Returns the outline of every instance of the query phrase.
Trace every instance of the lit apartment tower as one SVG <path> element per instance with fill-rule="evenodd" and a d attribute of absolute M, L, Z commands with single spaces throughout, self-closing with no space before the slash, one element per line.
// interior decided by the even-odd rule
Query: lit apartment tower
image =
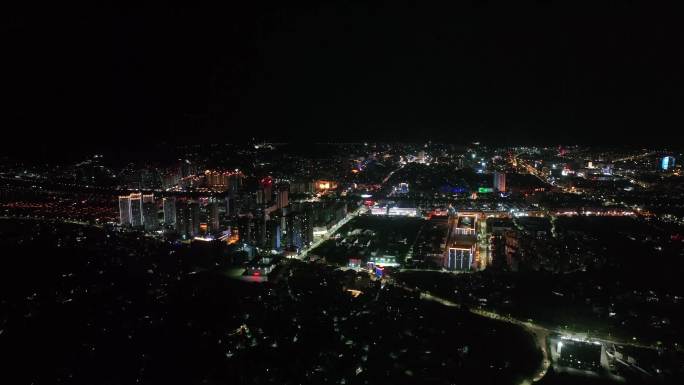
<path fill-rule="evenodd" d="M 188 237 L 190 233 L 190 214 L 188 204 L 182 201 L 176 204 L 176 229 L 179 235 L 184 238 Z"/>
<path fill-rule="evenodd" d="M 175 228 L 176 226 L 176 197 L 168 197 L 163 199 L 164 223 L 164 225 L 168 227 Z"/>
<path fill-rule="evenodd" d="M 200 232 L 200 207 L 199 202 L 193 201 L 188 202 L 189 214 L 189 228 L 190 236 L 197 236 Z"/>
<path fill-rule="evenodd" d="M 232 216 L 233 212 L 231 211 L 234 210 L 234 206 L 232 198 L 227 196 L 226 198 L 225 196 L 225 212 L 226 217 L 228 217 Z"/>
<path fill-rule="evenodd" d="M 301 249 L 303 245 L 302 228 L 302 224 L 299 217 L 296 213 L 292 213 L 286 217 L 286 245 L 289 247 L 296 247 L 297 249 Z"/>
<path fill-rule="evenodd" d="M 153 194 L 144 194 L 142 197 L 143 218 L 143 222 L 145 230 L 149 231 L 156 230 L 158 225 L 157 210 Z"/>
<path fill-rule="evenodd" d="M 248 244 L 253 244 L 256 240 L 254 221 L 251 215 L 245 215 L 238 218 L 238 231 L 240 239 L 243 243 Z"/>
<path fill-rule="evenodd" d="M 283 190 L 278 190 L 276 200 L 276 204 L 279 209 L 281 209 L 288 206 L 289 202 L 288 195 L 288 191 L 285 189 L 281 189 Z"/>
<path fill-rule="evenodd" d="M 216 200 L 212 200 L 209 204 L 209 221 L 208 219 L 210 230 L 211 232 L 215 232 L 219 231 L 219 206 L 217 201 Z"/>
<path fill-rule="evenodd" d="M 229 190 L 235 192 L 239 191 L 242 186 L 243 178 L 243 174 L 239 171 L 237 171 L 233 173 L 230 173 L 228 180 L 228 186 Z"/>
<path fill-rule="evenodd" d="M 313 242 L 314 237 L 313 233 L 314 225 L 314 211 L 312 206 L 306 208 L 303 214 L 302 221 L 302 227 L 304 239 L 304 244 L 306 247 L 310 246 Z"/>
<path fill-rule="evenodd" d="M 256 232 L 256 244 L 261 247 L 267 247 L 268 232 L 266 216 L 262 213 L 258 213 L 254 219 L 256 229 L 255 234 Z"/>
<path fill-rule="evenodd" d="M 309 209 L 304 209 L 306 211 L 290 213 L 286 218 L 286 242 L 288 246 L 292 246 L 301 249 L 310 245 L 313 240 L 313 212 Z"/>
<path fill-rule="evenodd" d="M 131 225 L 131 219 L 132 215 L 131 210 L 131 202 L 129 194 L 124 196 L 119 196 L 119 201 L 120 221 L 120 225 L 123 226 Z"/>
<path fill-rule="evenodd" d="M 217 171 L 213 171 L 207 170 L 205 173 L 206 182 L 208 187 L 216 190 L 223 191 L 225 190 L 227 186 L 225 173 Z"/>
<path fill-rule="evenodd" d="M 281 229 L 279 220 L 270 220 L 265 223 L 266 230 L 265 243 L 265 247 L 272 250 L 279 250 L 281 247 Z"/>
<path fill-rule="evenodd" d="M 506 174 L 504 173 L 498 172 L 494 172 L 493 175 L 493 186 L 495 190 L 501 192 L 505 192 L 506 190 Z"/>
<path fill-rule="evenodd" d="M 130 195 L 131 217 L 131 225 L 134 227 L 139 227 L 143 226 L 143 218 L 142 197 L 142 193 L 132 193 Z"/>
<path fill-rule="evenodd" d="M 162 187 L 166 189 L 175 186 L 179 183 L 180 179 L 180 174 L 178 170 L 172 169 L 173 170 L 168 170 L 163 174 L 162 179 Z"/>
<path fill-rule="evenodd" d="M 260 187 L 262 191 L 263 195 L 263 199 L 264 203 L 269 204 L 272 198 L 272 191 L 273 179 L 270 177 L 266 177 L 261 179 L 260 183 Z"/>

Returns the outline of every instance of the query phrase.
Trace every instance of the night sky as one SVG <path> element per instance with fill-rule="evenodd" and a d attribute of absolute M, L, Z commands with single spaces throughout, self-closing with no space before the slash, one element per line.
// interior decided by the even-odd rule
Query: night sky
<path fill-rule="evenodd" d="M 383 7 L 357 3 L 291 5 L 228 1 L 221 6 L 151 5 L 126 8 L 108 5 L 33 7 L 2 12 L 3 94 L 2 123 L 6 148 L 78 148 L 84 144 L 116 148 L 154 143 L 219 142 L 240 141 L 250 137 L 269 140 L 341 141 L 376 140 L 464 142 L 475 139 L 503 143 L 670 143 L 682 125 L 684 33 L 678 11 L 617 2 L 610 6 L 566 7 L 542 2 L 527 6 L 452 5 L 446 8 L 429 5 L 399 5 L 393 0 Z"/>

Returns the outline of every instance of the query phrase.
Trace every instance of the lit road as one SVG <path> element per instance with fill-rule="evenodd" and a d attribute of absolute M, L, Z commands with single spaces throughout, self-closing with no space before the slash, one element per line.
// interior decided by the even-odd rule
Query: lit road
<path fill-rule="evenodd" d="M 467 308 L 471 313 L 482 317 L 513 324 L 523 328 L 534 337 L 535 342 L 542 353 L 543 358 L 540 367 L 532 378 L 535 382 L 541 380 L 547 372 L 551 364 L 551 359 L 547 347 L 547 337 L 552 333 L 568 336 L 574 336 L 581 339 L 591 341 L 597 341 L 606 344 L 612 344 L 635 347 L 645 349 L 656 349 L 659 347 L 637 343 L 633 341 L 619 341 L 596 336 L 590 336 L 585 332 L 580 333 L 565 329 L 556 328 L 552 329 L 530 322 L 524 321 L 508 316 L 501 315 L 495 312 L 476 308 Z M 454 302 L 417 289 L 408 287 L 393 280 L 391 284 L 409 291 L 419 293 L 421 299 L 436 302 L 448 307 L 463 308 L 460 304 Z"/>
<path fill-rule="evenodd" d="M 549 183 L 543 175 L 532 166 L 530 165 L 525 161 L 518 158 L 518 156 L 521 154 L 517 154 L 512 156 L 512 160 L 515 160 L 515 162 L 522 166 L 529 174 L 533 175 L 539 179 L 541 181 L 547 184 Z"/>
<path fill-rule="evenodd" d="M 349 214 L 332 227 L 326 231 L 326 233 L 322 236 L 310 246 L 292 258 L 303 260 L 307 257 L 309 252 L 317 247 L 327 240 L 344 225 L 359 214 L 368 210 L 368 208 L 362 205 L 358 209 L 353 212 Z M 383 179 L 382 184 L 384 185 L 391 177 L 394 173 L 404 167 L 403 165 L 398 168 L 392 171 Z"/>
<path fill-rule="evenodd" d="M 619 162 L 623 161 L 634 160 L 643 158 L 656 154 L 656 152 L 647 152 L 641 154 L 635 155 L 617 159 L 614 159 L 613 162 Z"/>
<path fill-rule="evenodd" d="M 322 236 L 310 246 L 292 258 L 303 260 L 307 257 L 309 252 L 314 249 L 320 245 L 325 241 L 329 239 L 329 237 L 339 230 L 339 229 L 353 218 L 357 216 L 363 211 L 368 209 L 363 205 L 353 212 L 348 214 L 341 220 L 336 224 L 326 231 L 325 235 Z"/>
<path fill-rule="evenodd" d="M 393 174 L 397 171 L 403 168 L 404 167 L 403 163 L 400 167 L 390 172 L 383 180 L 381 184 L 383 185 L 386 184 Z"/>
<path fill-rule="evenodd" d="M 546 342 L 550 331 L 533 323 L 520 321 L 509 317 L 503 317 L 493 312 L 486 311 L 479 309 L 467 309 L 472 313 L 476 315 L 492 319 L 499 321 L 511 323 L 523 328 L 534 337 L 535 342 L 542 353 L 542 363 L 532 378 L 534 382 L 541 380 L 546 374 L 551 363 Z M 425 292 L 419 291 L 421 299 L 436 302 L 449 307 L 463 308 L 459 304 Z M 402 285 L 396 285 L 410 291 L 416 292 L 416 289 L 411 289 Z"/>

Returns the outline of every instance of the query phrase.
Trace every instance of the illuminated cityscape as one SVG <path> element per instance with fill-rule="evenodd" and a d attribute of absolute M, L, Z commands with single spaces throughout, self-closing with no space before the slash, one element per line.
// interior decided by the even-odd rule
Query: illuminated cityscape
<path fill-rule="evenodd" d="M 307 310 L 281 306 L 293 301 L 324 309 L 319 322 L 332 322 L 331 334 L 342 337 L 342 347 L 327 346 L 329 354 L 351 354 L 353 362 L 332 366 L 316 359 L 309 376 L 320 376 L 338 365 L 374 372 L 372 353 L 384 334 L 355 334 L 355 312 L 370 312 L 374 321 L 388 316 L 374 306 L 393 306 L 393 318 L 409 323 L 415 308 L 430 312 L 451 311 L 474 329 L 491 324 L 503 338 L 519 338 L 531 353 L 520 366 L 488 370 L 492 378 L 527 378 L 531 381 L 565 374 L 614 381 L 668 381 L 680 375 L 682 296 L 678 284 L 684 250 L 681 167 L 673 162 L 683 154 L 669 150 L 564 146 L 561 154 L 557 147 L 509 147 L 428 143 L 310 144 L 312 152 L 324 147 L 325 158 L 300 156 L 297 170 L 280 161 L 262 168 L 265 159 L 293 157 L 289 144 L 264 143 L 221 145 L 225 152 L 240 152 L 241 158 L 222 165 L 231 172 L 216 172 L 204 165 L 214 162 L 202 146 L 167 148 L 162 154 L 174 153 L 164 167 L 162 159 L 153 173 L 185 175 L 172 184 L 155 178 L 143 187 L 126 173 L 141 174 L 129 163 L 118 165 L 99 155 L 97 159 L 115 179 L 101 186 L 78 178 L 78 162 L 55 174 L 53 167 L 20 162 L 5 162 L 2 171 L 2 220 L 5 246 L 20 253 L 25 243 L 47 255 L 95 253 L 86 267 L 63 267 L 57 297 L 65 309 L 100 297 L 96 281 L 74 279 L 80 275 L 105 274 L 123 289 L 131 279 L 152 291 L 133 293 L 107 303 L 106 308 L 122 301 L 140 301 L 150 295 L 155 308 L 124 316 L 135 349 L 156 349 L 143 339 L 144 330 L 174 327 L 164 323 L 167 306 L 192 306 L 176 294 L 177 286 L 196 291 L 208 282 L 222 281 L 228 292 L 206 291 L 198 300 L 210 307 L 215 295 L 234 297 L 232 310 L 218 314 L 225 326 L 202 326 L 192 333 L 209 333 L 222 353 L 196 348 L 206 358 L 226 368 L 220 375 L 228 381 L 249 356 L 266 348 L 278 357 L 281 344 L 293 350 L 305 333 Z M 404 332 L 421 335 L 417 341 L 398 341 L 395 362 L 408 368 L 416 366 L 415 358 L 400 358 L 402 349 L 431 349 L 433 326 L 411 326 Z M 105 339 L 120 328 L 87 318 L 76 323 Z M 463 353 L 483 343 L 455 337 L 458 362 L 467 363 L 470 355 Z M 478 358 L 478 365 L 495 365 L 509 353 Z M 83 335 L 79 340 L 87 346 L 120 349 Z M 202 323 L 203 315 L 178 315 L 170 320 Z M 53 285 L 47 285 L 28 297 L 41 299 Z M 267 319 L 286 316 L 285 325 L 270 324 Z M 449 353 L 437 359 L 453 365 Z M 196 165 L 194 173 L 182 170 L 186 164 Z M 429 157 L 430 163 L 404 161 Z M 28 311 L 23 317 L 39 317 L 39 313 Z"/>
<path fill-rule="evenodd" d="M 684 143 L 678 137 L 684 122 L 684 60 L 680 13 L 670 10 L 661 14 L 633 3 L 581 5 L 452 3 L 441 8 L 433 4 L 314 3 L 122 4 L 58 5 L 6 12 L 4 89 L 7 93 L 0 156 L 0 348 L 4 354 L 1 384 L 308 384 L 312 385 L 457 384 L 684 384 Z"/>

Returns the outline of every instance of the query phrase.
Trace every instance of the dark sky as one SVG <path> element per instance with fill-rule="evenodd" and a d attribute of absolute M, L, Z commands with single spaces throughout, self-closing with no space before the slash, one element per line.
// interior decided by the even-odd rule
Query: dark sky
<path fill-rule="evenodd" d="M 275 5 L 255 1 L 226 1 L 221 6 L 177 5 L 141 5 L 129 8 L 109 4 L 41 7 L 34 4 L 2 12 L 3 94 L 2 123 L 6 148 L 73 148 L 85 145 L 124 146 L 149 142 L 214 142 L 239 141 L 251 136 L 275 140 L 428 140 L 462 142 L 477 138 L 495 142 L 670 143 L 684 121 L 682 111 L 684 30 L 677 10 L 619 2 L 604 6 L 570 7 L 544 2 L 499 7 L 463 2 L 446 7 L 390 1 L 383 6 L 350 2 L 341 4 Z"/>

